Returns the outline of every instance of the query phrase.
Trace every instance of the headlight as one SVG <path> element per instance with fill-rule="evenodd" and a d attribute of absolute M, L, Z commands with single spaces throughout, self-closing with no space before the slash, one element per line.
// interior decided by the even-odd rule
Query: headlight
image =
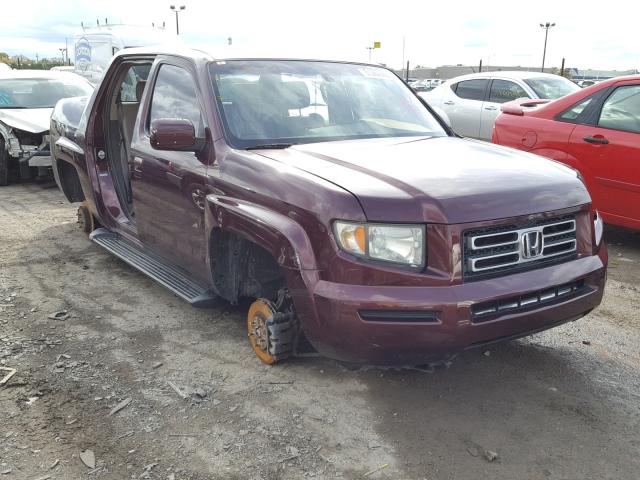
<path fill-rule="evenodd" d="M 603 236 L 603 222 L 602 218 L 596 209 L 594 212 L 594 227 L 595 245 L 597 248 L 600 244 Z"/>
<path fill-rule="evenodd" d="M 335 221 L 334 226 L 335 235 L 341 249 L 351 254 L 372 259 L 419 267 L 425 264 L 425 226 L 415 225 L 372 224 Z"/>

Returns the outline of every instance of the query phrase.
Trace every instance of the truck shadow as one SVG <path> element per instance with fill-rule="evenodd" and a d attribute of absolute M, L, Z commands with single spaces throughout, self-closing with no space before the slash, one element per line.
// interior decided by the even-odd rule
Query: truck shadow
<path fill-rule="evenodd" d="M 608 274 L 610 279 L 630 283 L 634 285 L 640 285 L 640 231 L 605 225 L 604 239 L 609 250 L 609 263 Z"/>
<path fill-rule="evenodd" d="M 637 464 L 630 454 L 629 443 L 638 443 L 633 425 L 620 425 L 620 420 L 629 414 L 635 393 L 626 393 L 625 382 L 639 383 L 637 371 L 625 376 L 618 365 L 598 359 L 585 345 L 550 345 L 536 337 L 495 346 L 489 351 L 468 352 L 455 359 L 447 370 L 427 374 L 415 371 L 372 370 L 362 373 L 360 378 L 368 387 L 367 402 L 380 420 L 376 429 L 387 445 L 391 446 L 409 478 L 453 478 L 457 479 L 496 478 L 606 478 L 621 465 Z M 490 463 L 484 456 L 486 451 L 497 452 L 498 459 Z"/>

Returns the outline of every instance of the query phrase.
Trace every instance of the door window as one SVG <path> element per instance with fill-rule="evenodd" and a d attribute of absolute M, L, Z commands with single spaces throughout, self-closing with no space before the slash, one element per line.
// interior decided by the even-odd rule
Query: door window
<path fill-rule="evenodd" d="M 130 102 L 139 103 L 143 88 L 148 76 L 152 64 L 141 64 L 139 65 L 133 65 L 126 73 L 120 88 L 120 102 L 125 103 Z"/>
<path fill-rule="evenodd" d="M 149 119 L 149 123 L 161 118 L 177 118 L 190 120 L 194 125 L 196 136 L 203 137 L 204 129 L 201 112 L 196 93 L 195 84 L 191 76 L 185 69 L 172 65 L 161 65 L 154 88 Z"/>
<path fill-rule="evenodd" d="M 600 127 L 617 130 L 621 130 L 640 133 L 640 85 L 620 86 L 609 96 L 603 105 L 598 123 Z"/>
<path fill-rule="evenodd" d="M 562 120 L 571 122 L 575 122 L 579 117 L 591 103 L 595 97 L 592 96 L 574 105 L 560 114 L 558 118 Z"/>
<path fill-rule="evenodd" d="M 455 90 L 455 94 L 459 97 L 465 99 L 475 100 L 482 101 L 484 98 L 486 87 L 488 83 L 488 79 L 475 79 L 471 80 L 467 80 L 459 82 L 456 86 Z"/>
<path fill-rule="evenodd" d="M 499 103 L 503 103 L 514 100 L 518 98 L 529 98 L 529 96 L 522 87 L 514 82 L 500 79 L 495 79 L 492 83 L 490 91 L 489 102 Z"/>

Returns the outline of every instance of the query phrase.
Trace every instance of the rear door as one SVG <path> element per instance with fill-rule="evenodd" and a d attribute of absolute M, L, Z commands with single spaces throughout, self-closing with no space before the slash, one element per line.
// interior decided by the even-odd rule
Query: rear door
<path fill-rule="evenodd" d="M 191 120 L 198 138 L 204 138 L 207 127 L 203 104 L 191 64 L 177 60 L 161 60 L 156 66 L 145 97 L 145 108 L 137 130 L 138 136 L 132 147 L 133 162 L 132 186 L 136 225 L 142 242 L 153 251 L 183 267 L 202 280 L 207 280 L 206 247 L 204 229 L 204 187 L 209 151 L 205 154 L 181 151 L 155 150 L 150 144 L 149 127 L 154 120 L 165 118 Z"/>
<path fill-rule="evenodd" d="M 617 217 L 619 223 L 640 227 L 640 85 L 620 85 L 613 89 L 604 101 L 600 110 L 596 112 L 592 125 L 577 125 L 570 138 L 571 153 L 578 158 L 588 172 L 591 193 L 595 204 L 606 216 Z"/>
<path fill-rule="evenodd" d="M 530 98 L 530 96 L 524 89 L 524 88 L 514 81 L 494 78 L 491 82 L 488 95 L 482 105 L 480 123 L 480 131 L 479 138 L 485 140 L 490 141 L 492 136 L 493 127 L 496 119 L 500 112 L 500 107 L 503 103 L 520 98 Z"/>
<path fill-rule="evenodd" d="M 485 94 L 489 84 L 489 79 L 471 79 L 461 81 L 451 85 L 450 92 L 447 92 L 443 98 L 442 107 L 449 117 L 454 131 L 461 136 L 479 138 L 480 132 L 481 112 Z"/>

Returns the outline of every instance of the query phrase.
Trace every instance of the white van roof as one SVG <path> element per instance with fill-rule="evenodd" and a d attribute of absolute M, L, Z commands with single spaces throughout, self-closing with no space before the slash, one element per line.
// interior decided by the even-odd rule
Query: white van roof
<path fill-rule="evenodd" d="M 74 35 L 74 39 L 78 39 L 84 37 L 88 39 L 92 37 L 110 35 L 119 39 L 125 48 L 137 47 L 155 44 L 166 43 L 181 43 L 180 38 L 172 31 L 161 28 L 150 26 L 139 26 L 119 24 L 107 25 L 85 28 Z"/>

